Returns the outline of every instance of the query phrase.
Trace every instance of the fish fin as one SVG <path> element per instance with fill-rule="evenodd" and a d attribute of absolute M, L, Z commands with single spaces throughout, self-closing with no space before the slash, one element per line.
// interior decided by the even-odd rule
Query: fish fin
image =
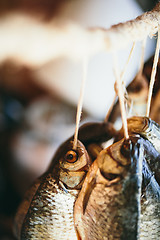
<path fill-rule="evenodd" d="M 41 179 L 40 178 L 36 180 L 32 185 L 26 192 L 23 200 L 18 208 L 17 212 L 14 218 L 13 225 L 13 233 L 19 240 L 20 238 L 21 230 L 23 222 L 28 211 L 29 207 L 36 192 L 41 183 Z"/>
<path fill-rule="evenodd" d="M 75 228 L 77 237 L 77 240 L 82 240 L 82 239 L 77 229 L 78 228 Z"/>
<path fill-rule="evenodd" d="M 85 192 L 84 200 L 83 201 L 83 214 L 85 214 L 85 212 L 89 199 L 92 192 L 94 188 L 96 181 L 96 180 L 97 179 L 93 178 L 90 183 L 87 187 L 87 188 Z"/>

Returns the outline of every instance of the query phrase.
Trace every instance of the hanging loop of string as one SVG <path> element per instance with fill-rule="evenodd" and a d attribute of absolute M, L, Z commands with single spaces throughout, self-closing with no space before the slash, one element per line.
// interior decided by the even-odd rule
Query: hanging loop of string
<path fill-rule="evenodd" d="M 85 88 L 85 85 L 87 77 L 88 60 L 88 59 L 86 56 L 83 60 L 82 81 L 80 93 L 79 99 L 77 107 L 76 120 L 76 124 L 74 137 L 73 144 L 73 149 L 76 150 L 77 148 L 78 132 L 81 116 L 82 110 L 83 101 Z"/>
<path fill-rule="evenodd" d="M 133 44 L 131 48 L 130 52 L 124 67 L 120 75 L 120 78 L 123 85 L 124 85 L 124 80 L 123 82 L 124 76 L 125 74 L 129 63 L 132 55 L 133 53 L 133 51 L 135 47 L 135 42 L 133 42 Z M 107 122 L 113 107 L 117 97 L 117 93 L 115 90 L 115 94 L 111 105 L 109 109 L 105 118 L 104 122 Z"/>
<path fill-rule="evenodd" d="M 158 35 L 156 47 L 154 58 L 153 62 L 153 66 L 152 69 L 150 82 L 149 89 L 148 97 L 147 101 L 146 116 L 149 117 L 150 111 L 151 101 L 153 89 L 154 84 L 155 80 L 155 79 L 157 68 L 159 56 L 160 42 L 160 27 L 159 25 L 158 31 Z"/>
<path fill-rule="evenodd" d="M 134 41 L 128 57 L 127 60 L 127 61 L 122 72 L 121 72 L 120 76 L 122 83 L 124 80 L 124 76 L 125 74 L 129 63 L 132 55 L 133 53 L 133 51 L 135 47 L 135 43 Z"/>
<path fill-rule="evenodd" d="M 145 38 L 142 42 L 142 50 L 141 54 L 140 65 L 138 74 L 141 78 L 143 72 L 144 64 L 144 57 L 145 53 L 146 43 L 147 38 Z"/>
<path fill-rule="evenodd" d="M 124 136 L 127 140 L 129 138 L 128 131 L 127 123 L 127 119 L 125 107 L 124 96 L 124 91 L 122 86 L 122 82 L 121 82 L 119 70 L 118 65 L 117 55 L 116 55 L 114 51 L 113 54 L 113 62 L 114 70 L 116 81 L 117 88 L 117 92 L 119 99 L 121 114 L 122 121 L 124 132 Z"/>

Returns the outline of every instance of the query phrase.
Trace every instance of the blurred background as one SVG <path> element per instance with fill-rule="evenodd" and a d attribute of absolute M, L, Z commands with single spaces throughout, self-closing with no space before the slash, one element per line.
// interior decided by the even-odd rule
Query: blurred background
<path fill-rule="evenodd" d="M 0 239 L 4 240 L 13 239 L 12 226 L 14 215 L 19 204 L 26 190 L 33 181 L 45 171 L 57 147 L 64 141 L 74 133 L 75 124 L 76 106 L 78 101 L 82 77 L 82 60 L 73 60 L 68 57 L 61 57 L 37 64 L 25 64 L 25 58 L 20 60 L 15 53 L 15 58 L 10 57 L 10 47 L 19 35 L 19 31 L 25 32 L 25 27 L 20 29 L 15 21 L 12 35 L 7 35 L 10 30 L 10 24 L 9 20 L 12 21 L 12 14 L 16 15 L 23 14 L 31 17 L 31 26 L 33 18 L 42 23 L 49 23 L 55 20 L 72 21 L 83 27 L 97 27 L 108 28 L 114 24 L 132 19 L 136 17 L 144 12 L 152 9 L 158 1 L 142 0 L 111 0 L 44 0 L 0 0 L 0 32 L 1 36 L 8 36 L 0 46 L 0 52 L 5 53 L 0 58 L 0 152 Z M 111 55 L 106 53 L 100 53 L 89 59 L 87 78 L 84 100 L 82 122 L 93 120 L 103 120 L 113 100 L 114 92 L 114 78 L 112 66 Z M 141 50 L 141 43 L 137 43 L 127 70 L 125 77 L 127 84 L 131 82 L 139 69 Z M 132 45 L 127 48 L 118 52 L 118 56 L 121 70 L 122 70 L 128 57 Z M 147 43 L 145 55 L 145 62 L 153 55 L 155 48 L 155 41 L 147 39 Z M 37 39 L 43 38 L 37 31 Z M 23 41 L 19 48 L 25 48 Z M 38 48 L 32 54 L 37 54 Z M 44 48 L 48 48 L 45 44 Z"/>

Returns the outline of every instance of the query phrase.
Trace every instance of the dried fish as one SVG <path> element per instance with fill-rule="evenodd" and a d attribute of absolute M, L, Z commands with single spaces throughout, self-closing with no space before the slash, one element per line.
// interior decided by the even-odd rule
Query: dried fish
<path fill-rule="evenodd" d="M 73 141 L 69 141 L 65 143 L 65 148 L 61 149 L 61 154 L 57 160 L 57 156 L 53 159 L 52 163 L 48 171 L 34 183 L 30 190 L 26 194 L 26 196 L 19 209 L 16 216 L 16 234 L 19 239 L 77 239 L 74 227 L 73 214 L 73 205 L 81 187 L 82 183 L 91 163 L 87 152 L 83 144 L 78 140 L 77 152 L 72 150 Z"/>
<path fill-rule="evenodd" d="M 160 212 L 159 208 L 160 200 L 159 198 L 160 190 L 158 183 L 150 173 L 147 161 L 155 154 L 155 157 L 160 155 L 155 149 L 152 156 L 149 155 L 148 143 L 151 149 L 153 148 L 151 143 L 137 136 L 130 136 L 129 140 L 122 139 L 118 142 L 115 143 L 108 148 L 101 151 L 97 158 L 92 165 L 86 177 L 81 191 L 76 201 L 74 210 L 75 226 L 80 239 L 84 240 L 119 239 L 146 239 L 159 239 L 160 235 Z M 147 238 L 143 238 L 148 230 L 144 227 L 147 221 L 147 224 L 151 223 L 150 230 L 147 234 Z M 147 211 L 150 206 L 150 203 L 152 203 L 152 212 Z M 147 190 L 147 196 L 145 199 L 144 194 Z M 142 174 L 143 176 L 143 183 L 142 180 Z M 157 193 L 155 190 L 156 187 Z"/>

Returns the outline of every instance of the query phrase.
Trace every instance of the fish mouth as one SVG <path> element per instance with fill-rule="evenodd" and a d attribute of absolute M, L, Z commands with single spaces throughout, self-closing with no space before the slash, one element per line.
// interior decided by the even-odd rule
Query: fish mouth
<path fill-rule="evenodd" d="M 68 191 L 71 190 L 80 190 L 82 186 L 87 172 L 85 171 L 80 171 L 76 172 L 78 171 L 72 172 L 74 171 L 70 172 L 62 171 L 61 170 L 60 177 L 59 181 L 61 181 L 65 187 Z"/>
<path fill-rule="evenodd" d="M 136 133 L 142 135 L 140 134 L 144 135 L 148 130 L 151 123 L 149 118 L 147 117 L 134 116 L 132 117 L 127 119 L 127 124 L 129 135 L 136 134 Z M 121 139 L 124 135 L 123 132 L 124 134 L 123 126 L 118 133 L 117 136 L 117 140 Z"/>
<path fill-rule="evenodd" d="M 130 135 L 129 139 L 122 139 L 119 141 L 115 143 L 106 149 L 103 150 L 99 155 L 96 160 L 100 171 L 103 176 L 108 180 L 112 180 L 119 176 L 119 177 L 123 178 L 129 170 L 130 167 L 132 163 L 132 157 L 135 153 L 134 152 L 137 147 L 135 146 L 137 145 L 140 138 L 139 135 Z"/>
<path fill-rule="evenodd" d="M 127 120 L 129 132 L 143 132 L 148 128 L 149 122 L 149 118 L 145 117 L 133 116 L 135 117 L 132 117 Z"/>
<path fill-rule="evenodd" d="M 75 197 L 77 197 L 78 193 L 79 193 L 80 189 L 72 189 L 68 188 L 68 186 L 64 183 L 61 181 L 59 181 L 59 184 L 62 190 L 67 194 L 69 193 L 70 194 L 74 196 Z"/>

